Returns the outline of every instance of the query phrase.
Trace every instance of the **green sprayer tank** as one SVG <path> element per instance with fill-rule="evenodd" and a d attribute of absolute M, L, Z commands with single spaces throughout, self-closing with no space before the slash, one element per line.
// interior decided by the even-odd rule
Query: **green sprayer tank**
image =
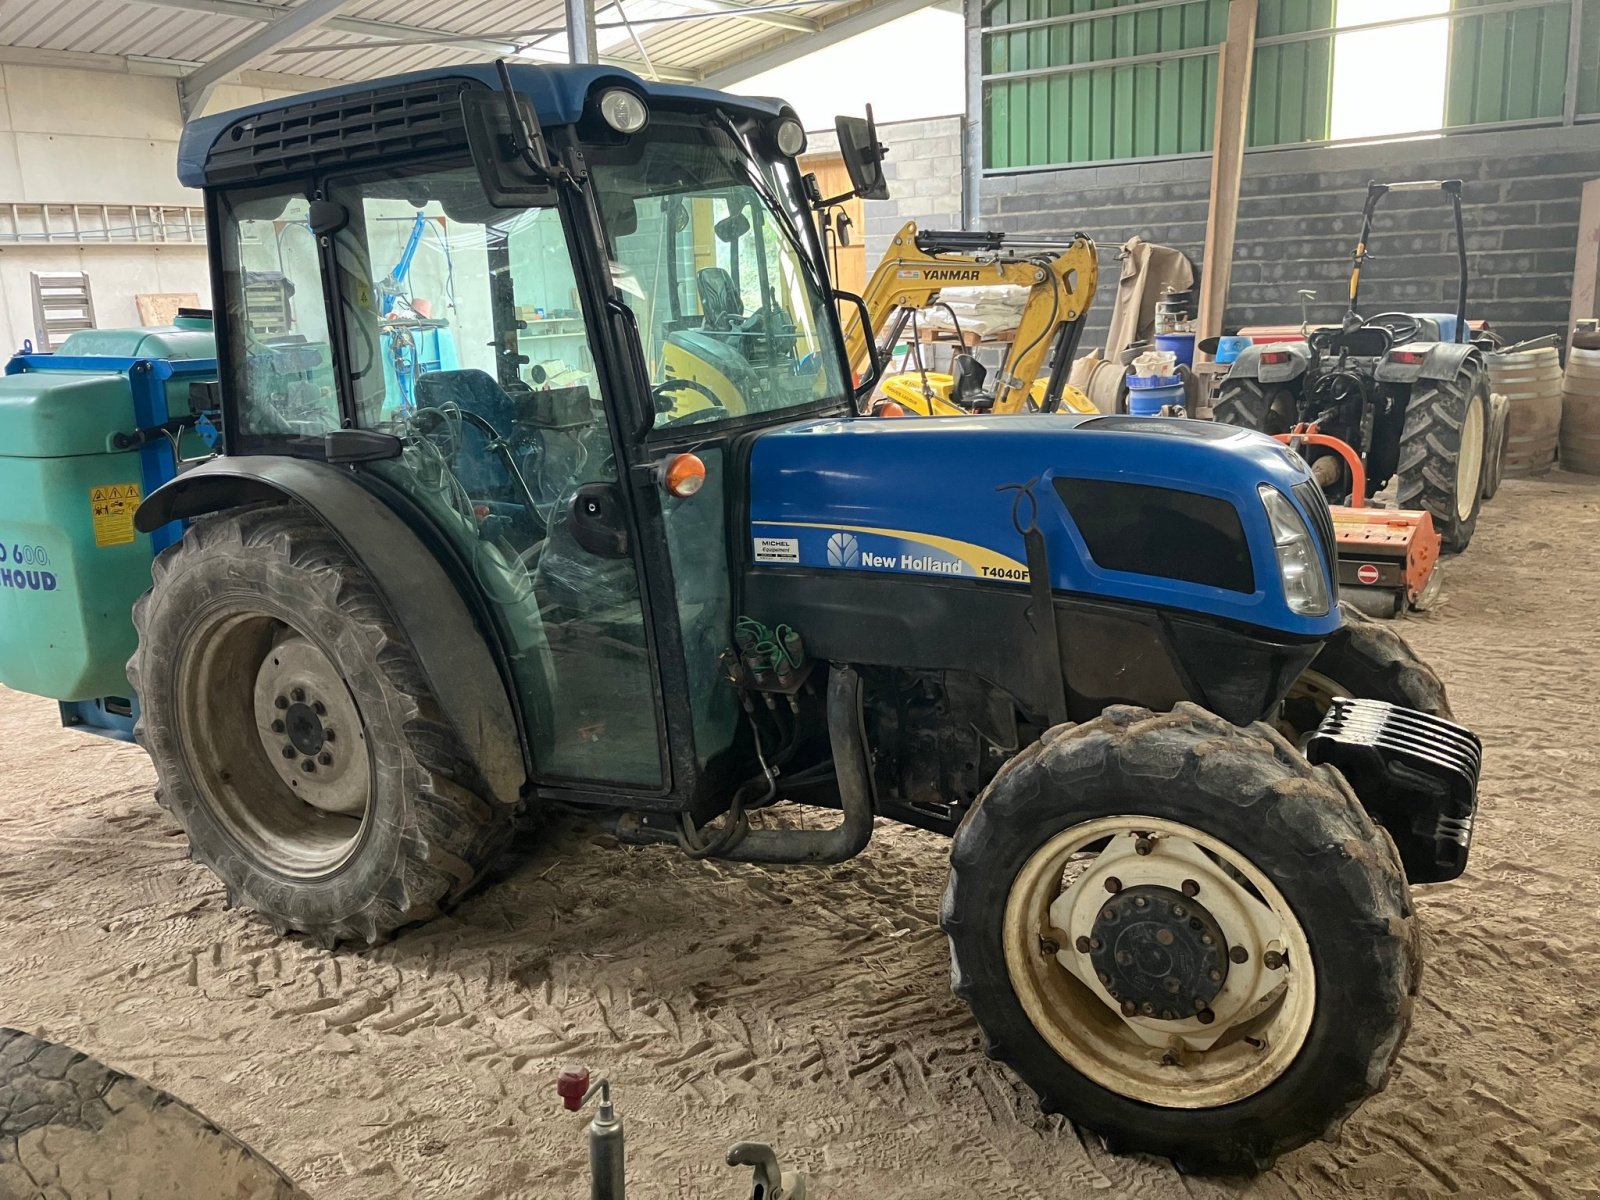
<path fill-rule="evenodd" d="M 175 525 L 148 535 L 135 531 L 131 518 L 141 499 L 176 473 L 179 445 L 185 455 L 204 451 L 205 443 L 193 432 L 204 406 L 191 403 L 191 384 L 216 379 L 215 350 L 209 320 L 184 318 L 171 327 L 83 331 L 73 334 L 52 355 L 24 352 L 11 358 L 0 381 L 0 685 L 60 700 L 65 722 L 128 737 L 136 707 L 124 671 L 135 644 L 130 607 L 150 584 L 152 556 L 179 535 Z"/>

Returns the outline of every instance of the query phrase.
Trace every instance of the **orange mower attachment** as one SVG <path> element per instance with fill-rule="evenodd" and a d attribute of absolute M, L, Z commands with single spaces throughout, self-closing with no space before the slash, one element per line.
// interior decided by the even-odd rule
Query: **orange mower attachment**
<path fill-rule="evenodd" d="M 1334 525 L 1340 595 L 1371 616 L 1392 618 L 1410 607 L 1420 607 L 1438 561 L 1441 541 L 1429 512 L 1369 507 L 1366 502 L 1366 477 L 1363 463 L 1354 448 L 1338 438 L 1318 432 L 1315 425 L 1301 425 L 1289 433 L 1274 435 L 1298 452 L 1302 446 L 1322 446 L 1335 452 L 1343 461 L 1350 474 L 1350 505 L 1330 505 Z M 1320 482 L 1333 483 L 1332 478 L 1325 480 L 1313 462 L 1313 473 Z"/>

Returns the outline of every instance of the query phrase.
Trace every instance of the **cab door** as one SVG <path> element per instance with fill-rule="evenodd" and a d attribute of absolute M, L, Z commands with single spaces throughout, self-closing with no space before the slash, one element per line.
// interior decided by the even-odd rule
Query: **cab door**
<path fill-rule="evenodd" d="M 669 790 L 658 679 L 614 435 L 592 349 L 596 344 L 559 209 L 496 209 L 485 202 L 478 173 L 469 166 L 380 171 L 325 181 L 326 194 L 349 212 L 330 249 L 351 424 L 400 437 L 400 456 L 363 466 L 419 506 L 445 535 L 504 648 L 530 742 L 536 782 L 548 787 L 597 792 Z"/>

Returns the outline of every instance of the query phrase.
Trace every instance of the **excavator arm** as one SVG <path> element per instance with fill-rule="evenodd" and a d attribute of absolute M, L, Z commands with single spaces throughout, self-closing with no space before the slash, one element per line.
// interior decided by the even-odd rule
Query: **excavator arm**
<path fill-rule="evenodd" d="M 1099 265 L 1093 241 L 1080 234 L 1062 249 L 1058 243 L 1020 242 L 1000 232 L 964 231 L 921 231 L 910 221 L 896 234 L 863 294 L 871 325 L 865 328 L 858 312 L 845 322 L 846 347 L 853 370 L 865 371 L 869 363 L 869 339 L 882 337 L 898 313 L 929 306 L 948 288 L 1020 286 L 1029 290 L 1017 333 L 996 381 L 994 412 L 1017 412 L 1028 408 L 1031 389 L 1062 325 L 1081 322 L 1094 299 Z"/>

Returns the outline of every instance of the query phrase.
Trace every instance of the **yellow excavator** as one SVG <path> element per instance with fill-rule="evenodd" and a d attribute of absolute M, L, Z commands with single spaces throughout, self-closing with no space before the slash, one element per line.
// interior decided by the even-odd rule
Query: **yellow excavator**
<path fill-rule="evenodd" d="M 1081 391 L 1066 384 L 1086 314 L 1097 290 L 1098 260 L 1094 243 L 1082 233 L 1068 241 L 1018 238 L 1000 231 L 923 231 L 910 221 L 897 234 L 872 275 L 863 297 L 870 328 L 858 313 L 845 321 L 846 348 L 852 367 L 864 373 L 870 364 L 870 337 L 885 351 L 891 350 L 920 311 L 941 304 L 941 294 L 951 288 L 1019 287 L 1028 289 L 1023 310 L 1005 360 L 988 389 L 985 369 L 959 340 L 952 373 L 912 370 L 887 377 L 880 388 L 880 403 L 893 402 L 908 412 L 927 416 L 970 415 L 976 412 L 1072 411 L 1090 413 L 1097 411 Z M 1049 375 L 1040 376 L 1048 362 Z"/>

